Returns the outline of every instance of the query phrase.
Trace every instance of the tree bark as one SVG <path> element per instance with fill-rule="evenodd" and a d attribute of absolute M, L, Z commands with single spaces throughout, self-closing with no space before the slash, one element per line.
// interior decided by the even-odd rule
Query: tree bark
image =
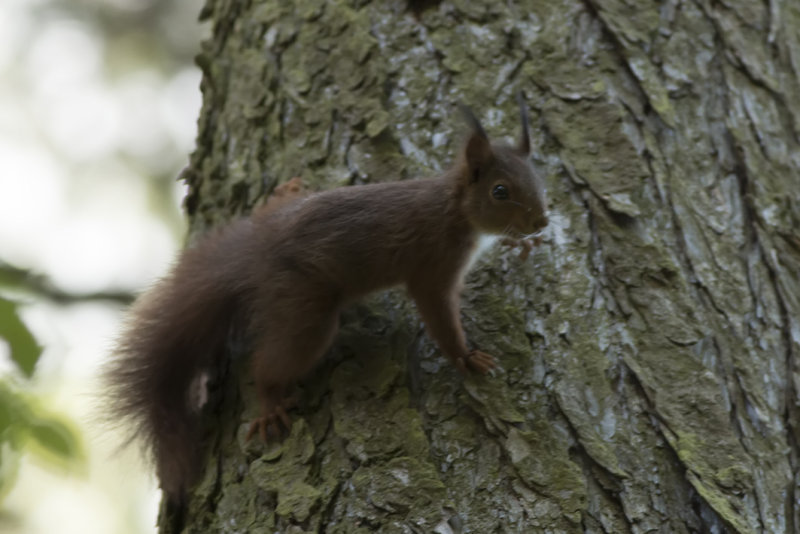
<path fill-rule="evenodd" d="M 435 2 L 416 17 L 402 1 L 339 1 L 210 0 L 203 13 L 214 31 L 199 57 L 204 98 L 196 149 L 184 176 L 191 187 L 186 202 L 194 233 L 247 211 L 278 184 L 298 175 L 315 189 L 433 175 L 452 161 L 464 129 L 453 111 L 457 100 L 473 106 L 491 136 L 515 136 L 519 129 L 513 95 L 522 89 L 532 110 L 535 162 L 547 178 L 551 211 L 545 242 L 525 263 L 509 251 L 493 250 L 470 272 L 463 302 L 463 320 L 471 344 L 498 357 L 501 367 L 493 376 L 461 379 L 428 339 L 412 306 L 399 290 L 381 293 L 348 311 L 331 354 L 303 384 L 291 434 L 282 444 L 245 443 L 247 424 L 257 413 L 245 342 L 232 342 L 230 359 L 212 382 L 208 466 L 182 517 L 162 513 L 161 532 L 669 532 L 791 533 L 800 528 L 798 462 L 798 354 L 800 350 L 800 4 L 792 0 L 673 0 L 628 3 L 624 0 L 469 1 Z"/>

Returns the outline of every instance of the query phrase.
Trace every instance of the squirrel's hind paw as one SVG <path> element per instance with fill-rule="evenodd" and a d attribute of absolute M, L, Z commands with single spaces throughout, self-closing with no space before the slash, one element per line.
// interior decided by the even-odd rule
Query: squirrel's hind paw
<path fill-rule="evenodd" d="M 263 442 L 268 443 L 271 437 L 281 438 L 285 432 L 290 431 L 292 426 L 291 419 L 285 410 L 292 408 L 296 404 L 296 400 L 292 397 L 283 400 L 281 403 L 270 407 L 265 407 L 262 412 L 262 416 L 253 420 L 246 435 L 245 440 L 249 441 L 254 435 L 258 434 Z"/>

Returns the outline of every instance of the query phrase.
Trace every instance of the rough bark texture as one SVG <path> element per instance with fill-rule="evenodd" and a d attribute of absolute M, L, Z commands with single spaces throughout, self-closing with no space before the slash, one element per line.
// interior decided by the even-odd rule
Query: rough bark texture
<path fill-rule="evenodd" d="M 462 0 L 440 3 L 414 16 L 401 1 L 211 0 L 204 11 L 214 30 L 198 60 L 205 73 L 198 145 L 185 176 L 191 186 L 187 204 L 195 232 L 246 211 L 275 185 L 299 174 L 316 189 L 429 175 L 448 165 L 459 145 L 461 126 L 451 105 L 458 100 L 473 106 L 492 136 L 517 134 L 514 92 L 522 88 L 533 111 L 535 161 L 546 175 L 552 211 L 545 244 L 526 262 L 498 249 L 489 253 L 469 275 L 462 316 L 470 342 L 500 359 L 502 369 L 492 377 L 461 380 L 431 343 L 401 290 L 382 294 L 349 311 L 331 356 L 304 384 L 291 435 L 282 445 L 245 444 L 246 422 L 257 413 L 243 345 L 233 346 L 233 364 L 217 380 L 210 418 L 212 446 L 204 479 L 190 500 L 184 528 L 189 532 L 690 532 L 791 533 L 800 528 L 798 462 L 798 354 L 800 350 L 800 80 L 800 4 L 794 0 L 540 0 L 513 2 Z"/>

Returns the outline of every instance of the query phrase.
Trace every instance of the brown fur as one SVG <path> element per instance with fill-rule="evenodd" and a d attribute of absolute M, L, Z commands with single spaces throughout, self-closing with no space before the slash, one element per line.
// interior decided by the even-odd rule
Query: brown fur
<path fill-rule="evenodd" d="M 262 405 L 262 415 L 250 429 L 264 437 L 290 424 L 282 401 L 287 387 L 307 373 L 325 353 L 335 335 L 341 308 L 351 301 L 373 291 L 398 284 L 406 285 L 433 339 L 459 370 L 485 372 L 495 365 L 491 356 L 467 348 L 459 317 L 459 295 L 464 271 L 481 233 L 505 234 L 512 242 L 547 225 L 543 184 L 528 162 L 528 128 L 522 108 L 523 133 L 518 146 L 491 145 L 477 120 L 467 111 L 473 130 L 460 160 L 448 171 L 437 178 L 342 188 L 306 196 L 299 183 L 283 189 L 279 200 L 256 210 L 251 217 L 236 221 L 183 253 L 172 272 L 135 306 L 108 374 L 114 394 L 114 414 L 131 419 L 151 450 L 162 487 L 171 498 L 179 498 L 194 480 L 199 456 L 196 409 L 189 400 L 192 381 L 222 355 L 231 315 L 236 311 L 244 312 L 250 337 L 254 340 L 252 366 Z M 492 193 L 499 184 L 506 188 L 508 199 L 498 201 Z"/>

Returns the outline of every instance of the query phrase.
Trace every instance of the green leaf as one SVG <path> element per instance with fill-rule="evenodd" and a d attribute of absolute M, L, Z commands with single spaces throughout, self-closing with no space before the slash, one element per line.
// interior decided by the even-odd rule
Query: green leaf
<path fill-rule="evenodd" d="M 10 446 L 0 439 L 0 504 L 11 490 L 16 482 L 19 470 L 21 453 Z"/>
<path fill-rule="evenodd" d="M 10 345 L 12 359 L 14 360 L 19 368 L 27 377 L 31 376 L 41 353 L 41 348 L 29 330 L 18 316 L 18 304 L 0 296 L 0 337 L 4 338 Z"/>
<path fill-rule="evenodd" d="M 70 472 L 85 467 L 85 458 L 79 435 L 68 420 L 47 413 L 40 406 L 42 400 L 19 390 L 10 377 L 0 378 L 0 504 L 13 485 L 21 456 L 30 453 Z"/>
<path fill-rule="evenodd" d="M 69 426 L 62 421 L 52 418 L 37 418 L 32 420 L 27 432 L 36 445 L 33 449 L 41 455 L 60 462 L 71 463 L 81 460 L 82 455 L 80 446 L 76 435 Z"/>
<path fill-rule="evenodd" d="M 30 414 L 30 407 L 24 398 L 18 394 L 6 380 L 0 379 L 0 504 L 10 491 L 16 481 L 19 468 L 21 453 L 19 449 L 20 442 L 18 432 L 19 427 L 27 424 L 27 420 Z"/>
<path fill-rule="evenodd" d="M 33 276 L 29 271 L 12 265 L 0 259 L 0 286 L 16 288 L 24 286 L 27 280 Z"/>
<path fill-rule="evenodd" d="M 26 421 L 29 416 L 30 408 L 23 398 L 12 389 L 4 380 L 0 380 L 0 444 L 5 441 L 10 441 L 14 425 L 19 425 L 21 421 Z"/>

